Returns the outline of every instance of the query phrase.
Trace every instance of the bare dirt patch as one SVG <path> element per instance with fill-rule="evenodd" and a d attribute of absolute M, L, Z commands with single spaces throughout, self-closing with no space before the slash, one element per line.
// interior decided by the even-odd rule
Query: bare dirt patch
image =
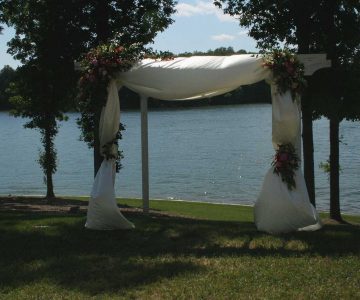
<path fill-rule="evenodd" d="M 55 198 L 50 200 L 40 197 L 12 196 L 0 197 L 0 212 L 3 211 L 24 212 L 52 214 L 85 214 L 87 211 L 88 202 L 79 200 L 63 198 Z M 138 213 L 142 213 L 142 209 L 125 205 L 118 205 L 120 210 L 123 212 Z M 169 213 L 155 210 L 150 210 L 149 214 L 153 216 L 181 217 L 178 215 Z"/>
<path fill-rule="evenodd" d="M 0 197 L 0 211 L 8 211 L 31 212 L 46 212 L 57 213 L 82 212 L 86 212 L 87 208 L 87 202 L 76 200 L 70 200 L 61 198 L 57 198 L 50 200 L 38 197 L 24 197 L 11 196 L 7 197 Z"/>

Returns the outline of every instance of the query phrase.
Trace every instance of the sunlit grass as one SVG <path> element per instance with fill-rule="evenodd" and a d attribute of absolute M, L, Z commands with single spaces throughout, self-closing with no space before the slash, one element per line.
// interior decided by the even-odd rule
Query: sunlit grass
<path fill-rule="evenodd" d="M 170 212 L 170 216 L 151 214 L 147 216 L 133 212 L 124 214 L 137 226 L 133 231 L 93 231 L 84 229 L 85 214 L 63 215 L 32 213 L 0 212 L 0 299 L 87 299 L 91 298 L 142 299 L 241 299 L 245 298 L 298 299 L 318 298 L 325 299 L 360 299 L 360 225 L 326 225 L 319 232 L 299 232 L 285 235 L 273 236 L 258 232 L 254 226 L 251 207 L 164 201 L 151 201 L 151 209 Z M 120 199 L 120 204 L 141 207 L 141 200 Z M 360 216 L 346 219 L 360 223 Z"/>

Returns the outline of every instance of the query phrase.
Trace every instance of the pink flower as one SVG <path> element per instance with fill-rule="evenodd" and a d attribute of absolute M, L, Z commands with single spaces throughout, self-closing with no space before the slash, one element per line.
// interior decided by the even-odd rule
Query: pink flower
<path fill-rule="evenodd" d="M 282 162 L 278 161 L 277 161 L 275 165 L 276 168 L 278 169 L 282 167 Z"/>
<path fill-rule="evenodd" d="M 288 153 L 280 153 L 279 156 L 279 161 L 283 162 L 288 160 L 289 158 L 289 157 Z"/>
<path fill-rule="evenodd" d="M 285 67 L 288 74 L 289 73 L 290 75 L 294 74 L 295 68 L 294 70 L 294 66 L 289 62 L 287 60 L 284 64 Z"/>
<path fill-rule="evenodd" d="M 125 49 L 121 46 L 120 46 L 116 48 L 115 51 L 117 53 L 118 53 L 124 50 Z"/>

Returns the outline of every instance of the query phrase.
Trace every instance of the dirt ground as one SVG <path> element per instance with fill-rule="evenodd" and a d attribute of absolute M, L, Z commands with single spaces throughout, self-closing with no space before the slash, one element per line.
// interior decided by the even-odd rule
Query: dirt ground
<path fill-rule="evenodd" d="M 15 196 L 0 196 L 0 212 L 3 211 L 26 212 L 47 214 L 85 214 L 87 211 L 88 201 L 83 201 L 70 199 L 60 198 L 56 198 L 49 201 L 41 197 Z M 177 214 L 173 214 L 171 213 L 154 210 L 150 210 L 149 213 L 152 217 L 182 217 Z M 138 214 L 136 213 L 142 214 L 143 210 L 140 208 L 136 208 L 125 205 L 118 205 L 121 212 L 128 212 Z"/>
<path fill-rule="evenodd" d="M 30 212 L 34 213 L 65 214 L 85 214 L 87 210 L 88 202 L 84 201 L 60 198 L 52 199 L 50 202 L 46 199 L 39 197 L 13 196 L 0 196 L 0 211 Z M 179 215 L 150 209 L 149 214 L 155 217 L 183 217 Z M 123 212 L 142 213 L 142 209 L 138 208 L 130 207 L 126 205 L 118 205 L 120 210 Z M 326 218 L 322 220 L 323 225 L 331 225 L 350 224 L 359 226 L 360 224 L 351 222 L 340 223 L 334 220 Z"/>
<path fill-rule="evenodd" d="M 54 213 L 66 214 L 69 213 L 86 213 L 88 204 L 86 201 L 75 200 L 60 198 L 56 198 L 49 201 L 46 199 L 39 197 L 8 196 L 4 197 L 0 197 L 0 211 L 8 211 L 31 212 Z M 120 205 L 121 211 L 142 212 L 142 210 L 138 208 L 134 208 Z"/>

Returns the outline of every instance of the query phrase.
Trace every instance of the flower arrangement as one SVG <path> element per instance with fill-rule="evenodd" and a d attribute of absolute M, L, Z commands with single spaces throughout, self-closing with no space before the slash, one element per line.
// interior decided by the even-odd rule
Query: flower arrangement
<path fill-rule="evenodd" d="M 306 81 L 304 75 L 304 65 L 299 61 L 295 55 L 288 50 L 281 50 L 275 49 L 269 54 L 264 56 L 264 61 L 263 66 L 270 69 L 273 73 L 273 77 L 276 84 L 280 93 L 283 94 L 287 91 L 290 91 L 292 96 L 293 100 L 295 100 L 297 95 L 300 95 L 304 90 L 306 86 Z"/>
<path fill-rule="evenodd" d="M 290 143 L 286 144 L 278 145 L 278 150 L 277 148 L 276 153 L 272 162 L 272 166 L 274 167 L 274 173 L 281 176 L 282 181 L 286 183 L 289 190 L 291 190 L 296 187 L 294 176 L 295 176 L 295 172 L 299 167 L 299 158 L 295 150 L 294 146 Z"/>
<path fill-rule="evenodd" d="M 135 44 L 127 48 L 120 46 L 114 42 L 107 44 L 103 44 L 91 50 L 85 55 L 82 58 L 80 62 L 81 69 L 83 73 L 79 81 L 79 93 L 78 97 L 80 102 L 88 100 L 99 93 L 106 93 L 106 89 L 111 79 L 114 78 L 117 73 L 129 70 L 135 62 L 141 58 L 143 54 L 142 52 L 142 48 Z M 105 106 L 106 98 L 101 99 L 103 105 Z"/>
<path fill-rule="evenodd" d="M 115 77 L 117 73 L 129 70 L 136 61 L 140 60 L 143 56 L 143 47 L 136 44 L 131 45 L 125 48 L 119 45 L 115 40 L 107 44 L 102 44 L 91 50 L 81 58 L 79 65 L 82 73 L 78 83 L 78 90 L 77 101 L 81 115 L 77 122 L 82 131 L 82 139 L 88 143 L 89 147 L 93 147 L 95 142 L 94 130 L 99 119 L 102 107 L 106 105 L 107 95 L 107 88 L 111 79 Z M 112 145 L 117 143 L 118 139 L 121 135 L 120 131 L 125 128 L 120 123 L 119 131 L 115 139 L 101 149 L 101 153 L 108 159 L 116 159 L 117 163 L 117 171 L 120 167 L 121 151 L 114 155 Z"/>

